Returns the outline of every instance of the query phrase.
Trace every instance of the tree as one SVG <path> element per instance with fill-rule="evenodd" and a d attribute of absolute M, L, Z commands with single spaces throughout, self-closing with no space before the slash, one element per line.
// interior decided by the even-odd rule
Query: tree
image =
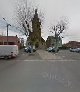
<path fill-rule="evenodd" d="M 22 30 L 21 31 L 23 34 L 24 35 L 28 36 L 29 35 L 29 31 L 31 31 L 30 24 L 32 16 L 33 10 L 32 12 L 31 7 L 27 7 L 25 2 L 24 0 L 22 5 L 20 4 L 18 4 L 17 9 L 17 23 Z"/>
<path fill-rule="evenodd" d="M 50 31 L 51 32 L 54 33 L 54 36 L 55 36 L 55 52 L 57 52 L 57 49 L 58 49 L 58 39 L 61 38 L 61 34 L 63 33 L 63 31 L 67 29 L 68 21 L 66 18 L 62 19 L 56 25 L 52 26 L 52 29 L 53 31 Z M 54 32 L 53 32 L 54 31 Z"/>
<path fill-rule="evenodd" d="M 33 17 L 35 10 L 32 5 L 31 7 L 30 5 L 29 8 L 24 0 L 22 3 L 23 4 L 18 4 L 17 9 L 17 23 L 22 30 L 20 31 L 24 34 L 23 35 L 29 36 L 29 33 L 33 32 L 32 31 L 32 21 L 31 21 Z M 42 22 L 43 24 L 43 16 L 41 15 L 43 15 L 40 11 L 39 15 L 40 19 Z"/>

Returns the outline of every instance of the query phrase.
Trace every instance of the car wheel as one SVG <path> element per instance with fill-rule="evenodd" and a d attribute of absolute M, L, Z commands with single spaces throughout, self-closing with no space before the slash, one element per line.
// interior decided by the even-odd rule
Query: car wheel
<path fill-rule="evenodd" d="M 10 58 L 7 56 L 4 57 L 5 61 L 6 60 Z"/>

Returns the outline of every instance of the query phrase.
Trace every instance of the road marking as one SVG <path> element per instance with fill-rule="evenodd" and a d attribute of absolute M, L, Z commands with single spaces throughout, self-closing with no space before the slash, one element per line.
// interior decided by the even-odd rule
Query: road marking
<path fill-rule="evenodd" d="M 67 56 L 62 56 L 63 58 Z"/>
<path fill-rule="evenodd" d="M 52 60 L 46 59 L 48 60 L 44 59 L 46 60 L 22 60 L 25 61 L 39 61 L 43 62 L 41 61 L 51 62 L 55 62 L 60 61 L 64 62 L 71 61 L 80 61 L 78 60 L 62 60 L 56 59 Z"/>
<path fill-rule="evenodd" d="M 69 87 L 72 88 L 72 82 L 64 77 L 63 77 L 59 75 L 48 72 L 42 72 L 41 74 L 42 78 L 53 81 L 55 80 L 60 83 L 64 85 L 65 87 Z"/>
<path fill-rule="evenodd" d="M 38 59 L 32 60 L 24 59 L 26 60 L 10 60 L 10 63 L 12 61 L 16 62 L 14 61 L 20 62 L 18 61 L 23 62 L 23 61 L 28 62 L 75 62 L 80 61 L 80 60 L 68 60 L 64 59 L 66 60 L 62 59 L 61 60 L 59 59 L 53 59 L 55 60 L 51 59 L 53 60 L 49 59 L 46 59 L 42 60 Z M 5 61 L 7 60 L 3 60 L 1 61 Z"/>

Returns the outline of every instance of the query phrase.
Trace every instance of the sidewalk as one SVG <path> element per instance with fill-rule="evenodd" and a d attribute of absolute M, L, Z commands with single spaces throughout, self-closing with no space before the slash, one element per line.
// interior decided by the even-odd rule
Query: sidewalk
<path fill-rule="evenodd" d="M 63 59 L 61 57 L 57 56 L 57 55 L 44 50 L 37 50 L 37 52 L 43 60 L 56 60 Z"/>

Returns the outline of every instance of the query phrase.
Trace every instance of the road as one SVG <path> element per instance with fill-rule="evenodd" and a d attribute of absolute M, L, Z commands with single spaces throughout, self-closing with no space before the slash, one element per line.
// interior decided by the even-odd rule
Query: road
<path fill-rule="evenodd" d="M 52 58 L 47 59 L 43 59 L 38 53 L 28 54 L 21 51 L 19 56 L 17 58 L 6 61 L 7 60 L 1 60 L 0 63 L 0 92 L 80 92 L 80 61 L 78 59 L 72 60 L 72 59 L 68 61 L 66 57 L 66 59 L 62 58 L 61 52 L 62 53 L 64 53 L 66 52 L 64 51 L 59 52 L 60 54 L 55 55 L 61 57 L 61 59 L 53 59 L 52 61 Z M 45 54 L 47 55 L 52 54 L 54 57 L 53 53 L 48 53 L 50 54 Z M 67 53 L 69 54 L 68 50 Z M 66 61 L 66 62 L 64 61 L 65 59 Z M 63 54 L 65 55 L 67 54 Z M 43 52 L 44 54 L 44 51 Z"/>
<path fill-rule="evenodd" d="M 74 61 L 72 60 L 76 61 L 74 60 L 80 60 L 80 53 L 72 52 L 71 52 L 68 50 L 60 50 L 59 53 L 56 54 L 56 55 L 61 57 L 61 59 L 62 57 L 64 61 L 65 59 L 69 61 L 70 60 Z"/>

